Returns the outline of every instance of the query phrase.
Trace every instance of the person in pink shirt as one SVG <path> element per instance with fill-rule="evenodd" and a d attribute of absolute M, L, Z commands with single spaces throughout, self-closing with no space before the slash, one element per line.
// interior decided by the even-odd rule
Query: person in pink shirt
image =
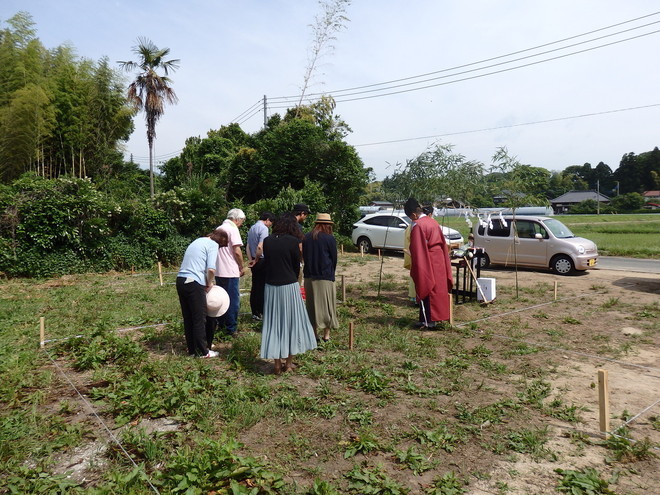
<path fill-rule="evenodd" d="M 228 237 L 228 244 L 218 249 L 216 276 L 216 284 L 227 290 L 230 300 L 229 308 L 223 316 L 216 318 L 207 318 L 207 332 L 214 334 L 217 326 L 224 330 L 232 337 L 236 336 L 238 328 L 237 323 L 240 305 L 240 296 L 239 287 L 240 279 L 245 272 L 242 248 L 243 244 L 239 230 L 246 218 L 245 214 L 241 209 L 233 208 L 227 214 L 227 219 L 217 228 L 226 232 Z"/>

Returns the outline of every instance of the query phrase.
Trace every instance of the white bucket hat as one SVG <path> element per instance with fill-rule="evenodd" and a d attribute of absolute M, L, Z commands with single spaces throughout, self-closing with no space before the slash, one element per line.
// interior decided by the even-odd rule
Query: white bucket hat
<path fill-rule="evenodd" d="M 229 307 L 230 301 L 229 296 L 225 289 L 215 284 L 206 294 L 207 304 L 207 316 L 214 317 L 219 317 L 225 314 Z"/>

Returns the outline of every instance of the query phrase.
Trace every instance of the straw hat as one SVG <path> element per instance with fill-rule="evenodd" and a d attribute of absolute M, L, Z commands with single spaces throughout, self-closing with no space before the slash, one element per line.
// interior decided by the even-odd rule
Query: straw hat
<path fill-rule="evenodd" d="M 334 223 L 331 218 L 330 214 L 326 213 L 318 213 L 316 217 L 315 223 L 326 224 L 334 224 Z"/>
<path fill-rule="evenodd" d="M 218 317 L 225 314 L 229 307 L 230 299 L 228 294 L 225 289 L 215 284 L 206 294 L 207 304 L 207 316 L 212 317 Z"/>

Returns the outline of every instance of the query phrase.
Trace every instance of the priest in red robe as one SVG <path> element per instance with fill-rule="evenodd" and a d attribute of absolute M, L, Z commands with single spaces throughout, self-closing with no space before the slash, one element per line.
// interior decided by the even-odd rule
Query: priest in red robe
<path fill-rule="evenodd" d="M 410 248 L 412 264 L 410 273 L 415 285 L 417 299 L 420 303 L 419 322 L 414 325 L 417 327 L 435 328 L 437 322 L 449 320 L 450 316 L 449 299 L 453 282 L 447 244 L 440 225 L 430 216 L 424 214 L 420 205 L 414 198 L 410 198 L 404 205 L 404 210 L 406 214 L 413 222 L 411 233 Z"/>

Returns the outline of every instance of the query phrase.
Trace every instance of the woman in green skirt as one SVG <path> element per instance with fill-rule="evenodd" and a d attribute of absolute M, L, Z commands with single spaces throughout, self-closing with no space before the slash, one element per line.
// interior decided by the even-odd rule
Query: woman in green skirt
<path fill-rule="evenodd" d="M 322 339 L 326 342 L 330 340 L 330 330 L 338 328 L 338 322 L 336 314 L 336 297 L 335 274 L 337 263 L 337 245 L 333 233 L 333 222 L 330 215 L 326 213 L 318 213 L 313 230 L 304 237 L 303 244 L 304 272 L 304 281 L 307 311 L 315 333 L 320 330 L 324 330 Z"/>

